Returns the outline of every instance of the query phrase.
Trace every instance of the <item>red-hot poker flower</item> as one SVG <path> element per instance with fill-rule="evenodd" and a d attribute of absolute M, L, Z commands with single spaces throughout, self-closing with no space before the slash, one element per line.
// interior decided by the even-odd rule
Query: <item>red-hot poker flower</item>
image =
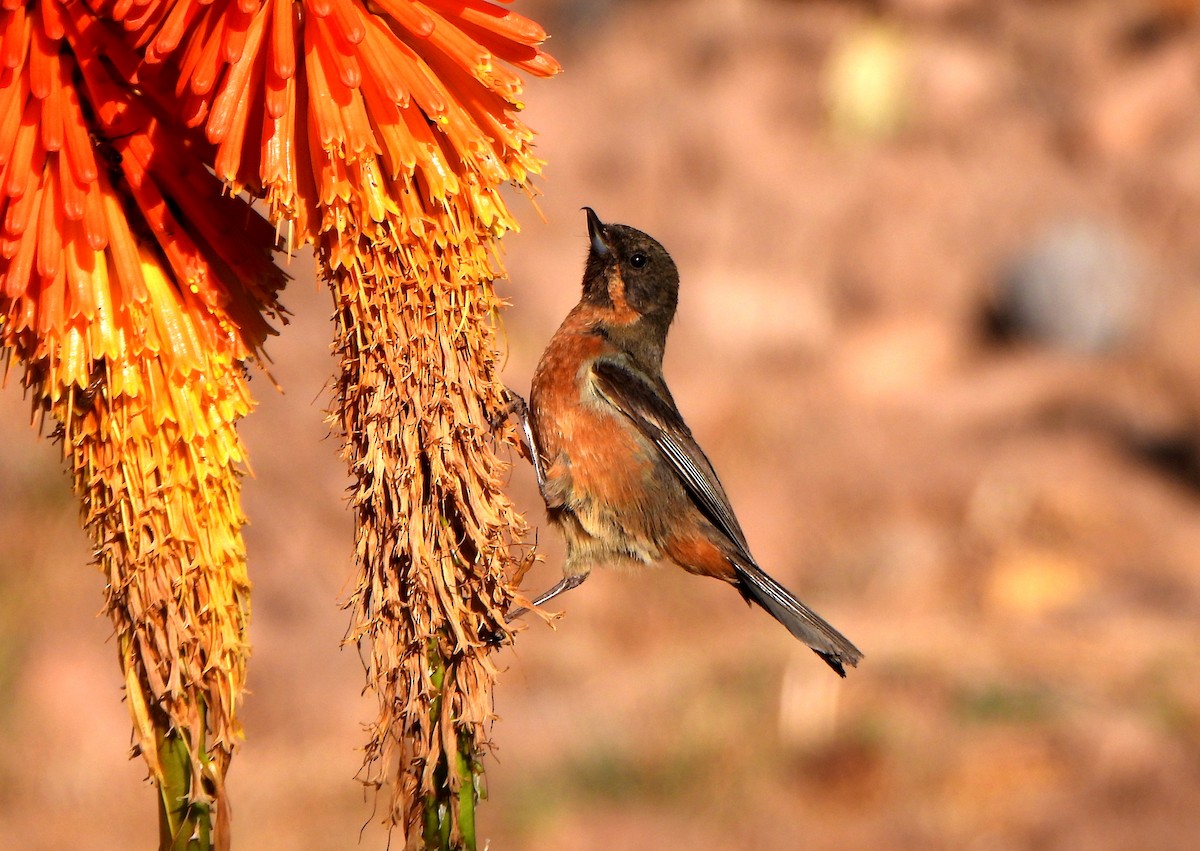
<path fill-rule="evenodd" d="M 35 409 L 57 421 L 86 523 L 107 581 L 107 607 L 115 625 L 137 744 L 161 784 L 171 743 L 182 742 L 192 789 L 180 790 L 195 804 L 218 801 L 218 826 L 223 828 L 222 781 L 239 729 L 235 714 L 245 675 L 248 586 L 240 531 L 239 478 L 244 456 L 233 425 L 251 406 L 244 369 L 270 330 L 263 315 L 276 311 L 275 294 L 284 279 L 270 259 L 271 227 L 243 203 L 221 193 L 221 182 L 205 169 L 201 148 L 170 129 L 129 84 L 137 61 L 120 32 L 99 21 L 77 0 L 4 0 L 0 5 L 0 358 L 20 360 Z"/>

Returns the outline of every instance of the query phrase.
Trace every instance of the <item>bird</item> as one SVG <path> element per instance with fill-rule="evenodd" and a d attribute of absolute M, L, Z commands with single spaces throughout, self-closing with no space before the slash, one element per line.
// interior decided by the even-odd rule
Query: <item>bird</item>
<path fill-rule="evenodd" d="M 665 248 L 646 233 L 622 224 L 604 224 L 591 207 L 585 207 L 589 239 L 581 297 L 550 340 L 534 372 L 528 403 L 514 392 L 510 396 L 552 525 L 560 530 L 567 546 L 561 581 L 531 602 L 535 607 L 581 584 L 597 566 L 644 566 L 670 561 L 692 574 L 717 578 L 735 587 L 747 601 L 762 607 L 841 676 L 864 657 L 860 650 L 758 565 L 717 474 L 683 419 L 665 381 L 662 365 L 668 332 L 676 312 L 680 282 L 677 266 Z M 528 610 L 510 613 L 509 621 Z"/>

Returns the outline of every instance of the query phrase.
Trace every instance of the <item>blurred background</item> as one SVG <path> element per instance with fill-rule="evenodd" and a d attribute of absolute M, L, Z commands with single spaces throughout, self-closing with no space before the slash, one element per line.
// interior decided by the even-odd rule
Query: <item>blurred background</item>
<path fill-rule="evenodd" d="M 1195 0 L 644 0 L 517 3 L 549 28 L 564 75 L 529 87 L 527 116 L 547 163 L 536 210 L 516 196 L 525 230 L 507 239 L 507 382 L 524 391 L 542 347 L 576 299 L 587 240 L 581 204 L 656 235 L 676 257 L 684 282 L 666 370 L 677 401 L 723 479 L 760 562 L 866 651 L 866 661 L 843 682 L 761 611 L 749 610 L 729 588 L 664 568 L 633 576 L 604 572 L 562 599 L 556 630 L 534 622 L 504 651 L 482 832 L 494 849 L 1189 849 L 1200 834 L 1200 366 L 1200 11 Z M 371 800 L 353 780 L 372 707 L 354 650 L 338 650 L 348 618 L 339 608 L 352 574 L 345 473 L 322 417 L 330 399 L 329 304 L 304 254 L 290 260 L 292 324 L 268 348 L 284 395 L 257 377 L 260 407 L 242 428 L 256 474 L 244 485 L 255 609 L 246 742 L 231 771 L 236 848 L 385 848 Z M 0 846 L 25 849 L 150 848 L 155 840 L 154 808 L 141 761 L 128 761 L 129 724 L 100 586 L 54 444 L 36 438 L 14 374 L 0 403 Z M 558 580 L 562 546 L 547 527 L 525 588 L 534 594 Z M 518 465 L 511 490 L 536 525 L 545 521 L 531 471 Z"/>

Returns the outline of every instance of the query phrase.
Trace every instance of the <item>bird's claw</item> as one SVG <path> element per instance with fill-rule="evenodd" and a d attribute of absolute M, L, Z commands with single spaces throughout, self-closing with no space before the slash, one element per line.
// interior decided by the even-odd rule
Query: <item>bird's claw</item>
<path fill-rule="evenodd" d="M 537 446 L 530 419 L 528 405 L 524 398 L 505 386 L 504 391 L 506 398 L 504 407 L 488 422 L 494 431 L 511 416 L 515 414 L 520 424 L 521 437 L 519 445 L 531 462 L 534 468 L 539 488 L 544 498 L 546 481 L 545 470 Z"/>

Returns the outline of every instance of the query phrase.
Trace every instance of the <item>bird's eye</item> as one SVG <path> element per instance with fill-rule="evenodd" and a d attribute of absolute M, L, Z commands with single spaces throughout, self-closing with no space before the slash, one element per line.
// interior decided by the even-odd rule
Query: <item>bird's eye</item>
<path fill-rule="evenodd" d="M 640 253 L 634 253 L 630 258 L 629 262 L 632 267 L 639 268 L 646 266 L 648 259 L 647 255 Z"/>

